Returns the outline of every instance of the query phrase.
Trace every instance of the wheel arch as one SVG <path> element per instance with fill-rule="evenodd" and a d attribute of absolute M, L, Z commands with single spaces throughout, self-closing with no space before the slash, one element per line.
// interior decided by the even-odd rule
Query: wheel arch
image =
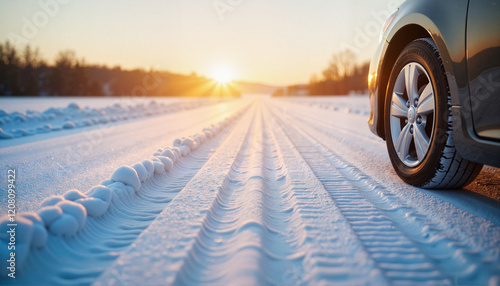
<path fill-rule="evenodd" d="M 389 26 L 384 37 L 387 43 L 381 54 L 381 59 L 378 66 L 378 102 L 384 102 L 386 95 L 390 72 L 400 53 L 410 42 L 419 38 L 431 38 L 438 49 L 448 82 L 453 106 L 471 105 L 468 99 L 468 81 L 465 48 L 465 38 L 468 0 L 456 0 L 456 4 L 450 6 L 447 1 L 419 0 L 403 2 L 394 20 Z M 378 110 L 382 116 L 385 111 L 382 106 L 377 106 L 382 108 Z M 385 130 L 381 137 L 385 139 Z"/>
<path fill-rule="evenodd" d="M 421 38 L 432 38 L 431 34 L 421 26 L 416 24 L 409 24 L 398 30 L 390 40 L 390 42 L 385 53 L 384 60 L 380 68 L 379 86 L 379 90 L 377 102 L 379 106 L 378 109 L 381 113 L 377 116 L 380 120 L 379 123 L 382 128 L 385 124 L 384 113 L 385 115 L 385 101 L 387 94 L 387 89 L 390 75 L 393 67 L 402 50 L 410 43 L 415 40 Z M 385 128 L 380 129 L 384 140 L 386 139 Z"/>

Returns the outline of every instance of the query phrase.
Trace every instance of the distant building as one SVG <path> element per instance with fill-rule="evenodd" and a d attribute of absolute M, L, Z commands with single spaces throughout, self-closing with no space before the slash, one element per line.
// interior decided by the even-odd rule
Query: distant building
<path fill-rule="evenodd" d="M 292 85 L 287 87 L 286 90 L 286 96 L 308 96 L 309 94 L 309 86 L 306 84 L 298 84 L 296 85 Z"/>

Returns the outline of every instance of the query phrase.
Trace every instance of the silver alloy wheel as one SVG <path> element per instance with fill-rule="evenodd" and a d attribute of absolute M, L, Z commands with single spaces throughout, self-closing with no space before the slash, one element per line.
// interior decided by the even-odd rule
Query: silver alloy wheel
<path fill-rule="evenodd" d="M 423 161 L 429 150 L 429 146 L 432 139 L 433 129 L 435 118 L 435 106 L 434 89 L 428 73 L 423 66 L 415 62 L 411 62 L 404 67 L 400 72 L 396 80 L 392 94 L 390 116 L 390 125 L 391 133 L 395 150 L 400 160 L 408 167 L 416 167 Z"/>

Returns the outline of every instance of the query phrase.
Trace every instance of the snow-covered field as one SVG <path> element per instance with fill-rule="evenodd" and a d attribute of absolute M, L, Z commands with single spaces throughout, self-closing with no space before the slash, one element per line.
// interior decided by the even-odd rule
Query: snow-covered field
<path fill-rule="evenodd" d="M 123 103 L 84 102 L 77 100 L 50 105 L 28 103 L 23 111 L 19 102 L 0 101 L 3 137 L 0 141 L 0 155 L 3 178 L 0 182 L 0 216 L 8 213 L 8 168 L 16 168 L 16 209 L 24 214 L 17 215 L 15 280 L 7 276 L 9 231 L 6 220 L 0 227 L 0 284 L 195 285 L 489 285 L 500 285 L 500 203 L 498 199 L 500 171 L 488 166 L 475 183 L 460 191 L 431 191 L 414 188 L 401 182 L 390 165 L 384 142 L 370 133 L 366 123 L 369 112 L 368 99 L 363 96 L 274 99 L 263 96 L 249 96 L 232 100 L 183 100 Z"/>

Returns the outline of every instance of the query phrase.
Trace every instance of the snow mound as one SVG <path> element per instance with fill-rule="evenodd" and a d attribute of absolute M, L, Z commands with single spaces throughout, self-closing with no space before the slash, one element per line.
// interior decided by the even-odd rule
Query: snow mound
<path fill-rule="evenodd" d="M 10 224 L 9 217 L 6 215 L 0 218 L 0 275 L 5 276 L 12 271 L 8 268 L 13 266 L 14 273 L 24 262 L 29 254 L 33 238 L 34 228 L 35 230 L 34 224 L 31 220 L 22 216 L 16 217 L 16 224 L 15 228 L 9 225 Z M 11 251 L 8 247 L 12 236 L 15 238 L 15 251 L 14 262 L 12 262 L 11 255 Z"/>
<path fill-rule="evenodd" d="M 165 171 L 170 171 L 173 167 L 173 162 L 170 158 L 162 156 L 156 156 L 164 166 Z"/>
<path fill-rule="evenodd" d="M 42 248 L 46 243 L 48 238 L 48 234 L 44 224 L 41 218 L 38 214 L 31 212 L 29 213 L 24 213 L 20 214 L 20 216 L 30 220 L 33 222 L 33 235 L 35 239 L 32 240 L 31 246 L 35 247 L 36 248 Z"/>
<path fill-rule="evenodd" d="M 65 129 L 72 129 L 76 127 L 76 124 L 74 122 L 70 121 L 67 121 L 63 123 L 62 128 Z"/>
<path fill-rule="evenodd" d="M 68 109 L 80 110 L 81 109 L 79 105 L 75 103 L 70 103 L 67 108 Z"/>
<path fill-rule="evenodd" d="M 164 104 L 152 101 L 148 104 L 141 103 L 129 106 L 117 104 L 102 108 L 83 108 L 77 103 L 71 103 L 65 108 L 50 108 L 43 112 L 32 111 L 22 112 L 15 112 L 9 113 L 0 109 L 0 139 L 9 139 L 69 129 L 79 128 L 91 126 L 98 124 L 108 124 L 112 122 L 124 121 L 133 118 L 141 118 L 191 109 L 198 108 L 206 105 L 220 103 L 224 99 L 218 100 L 197 101 L 187 104 L 182 103 Z"/>
<path fill-rule="evenodd" d="M 148 180 L 149 176 L 148 172 L 144 165 L 141 163 L 137 163 L 133 165 L 132 168 L 135 169 L 141 182 L 142 183 L 143 183 Z"/>
<path fill-rule="evenodd" d="M 214 136 L 243 113 L 242 109 L 217 124 L 205 129 L 201 132 L 191 136 L 175 139 L 172 147 L 167 147 L 156 151 L 151 159 L 146 159 L 131 166 L 122 166 L 116 169 L 109 179 L 93 187 L 86 194 L 73 188 L 62 195 L 51 196 L 43 200 L 37 213 L 21 213 L 16 216 L 16 269 L 21 267 L 28 256 L 30 248 L 43 248 L 50 238 L 49 233 L 54 236 L 70 237 L 76 235 L 85 225 L 88 216 L 97 217 L 104 215 L 109 208 L 113 200 L 120 200 L 124 194 L 138 191 L 144 183 L 156 175 L 161 175 L 172 170 L 176 162 L 201 146 L 207 139 Z M 10 221 L 9 217 L 5 216 L 0 219 L 0 277 L 8 274 L 10 250 L 8 251 Z M 64 110 L 50 110 L 50 114 L 56 116 L 63 115 L 73 112 L 93 112 L 86 109 L 82 109 L 76 104 L 71 104 Z M 162 106 L 154 102 L 154 106 Z M 114 108 L 122 108 L 115 105 Z"/>
<path fill-rule="evenodd" d="M 47 226 L 51 234 L 59 236 L 71 236 L 77 233 L 77 231 L 81 229 L 86 219 L 87 214 L 85 209 L 82 205 L 68 200 L 64 200 L 59 202 L 54 206 L 60 208 L 62 213 L 49 225 Z"/>
<path fill-rule="evenodd" d="M 155 158 L 153 159 L 152 159 L 154 166 L 154 171 L 155 175 L 161 175 L 165 173 L 166 172 L 164 166 L 164 164 L 156 158 Z M 158 160 L 153 160 L 156 159 Z"/>
<path fill-rule="evenodd" d="M 179 159 L 176 153 L 170 148 L 166 148 L 163 152 L 160 153 L 160 155 L 171 159 L 174 163 L 175 162 Z"/>
<path fill-rule="evenodd" d="M 116 169 L 110 179 L 116 182 L 122 182 L 123 184 L 132 186 L 136 192 L 140 188 L 141 184 L 141 179 L 140 181 L 139 175 L 135 169 L 129 166 L 123 166 Z"/>
<path fill-rule="evenodd" d="M 6 132 L 1 128 L 0 129 L 0 139 L 9 139 L 14 138 L 14 135 L 11 134 Z"/>

